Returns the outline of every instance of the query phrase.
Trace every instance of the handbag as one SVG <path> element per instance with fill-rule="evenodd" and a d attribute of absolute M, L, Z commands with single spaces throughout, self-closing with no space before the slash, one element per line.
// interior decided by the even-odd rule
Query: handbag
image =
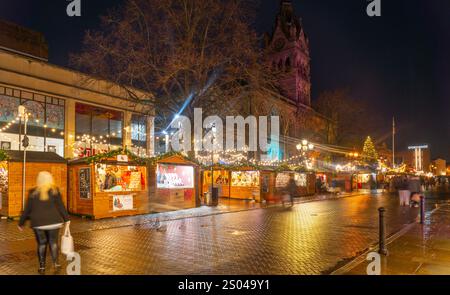
<path fill-rule="evenodd" d="M 74 252 L 74 244 L 73 237 L 71 236 L 69 224 L 67 224 L 65 228 L 64 233 L 61 239 L 61 253 L 65 255 L 67 255 Z"/>

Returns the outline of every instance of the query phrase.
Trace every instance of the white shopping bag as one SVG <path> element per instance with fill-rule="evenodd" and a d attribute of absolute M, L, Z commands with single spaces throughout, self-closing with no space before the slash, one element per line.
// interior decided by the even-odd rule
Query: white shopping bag
<path fill-rule="evenodd" d="M 73 238 L 71 235 L 70 231 L 69 224 L 66 224 L 65 228 L 64 233 L 61 239 L 61 253 L 65 255 L 67 255 L 73 252 L 74 252 L 74 245 Z"/>

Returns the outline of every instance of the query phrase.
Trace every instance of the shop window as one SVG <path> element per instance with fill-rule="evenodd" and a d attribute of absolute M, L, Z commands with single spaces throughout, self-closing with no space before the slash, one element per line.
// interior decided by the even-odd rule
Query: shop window
<path fill-rule="evenodd" d="M 259 186 L 259 171 L 233 171 L 231 175 L 231 185 L 237 187 L 255 187 Z"/>
<path fill-rule="evenodd" d="M 59 155 L 64 156 L 64 106 L 59 106 L 60 102 L 56 99 L 57 105 L 53 105 L 51 100 L 49 103 L 36 101 L 29 99 L 21 99 L 9 96 L 0 96 L 0 123 L 6 124 L 11 123 L 9 128 L 0 134 L 0 141 L 10 142 L 9 147 L 13 150 L 20 150 L 22 134 L 24 130 L 23 125 L 23 120 L 17 120 L 18 112 L 18 107 L 22 104 L 26 109 L 29 116 L 27 127 L 27 134 L 29 138 L 29 145 L 28 149 L 32 151 L 47 151 L 49 143 L 56 147 L 56 151 Z"/>
<path fill-rule="evenodd" d="M 88 154 L 94 154 L 97 152 L 102 152 L 122 146 L 123 138 L 122 132 L 123 126 L 123 113 L 119 111 L 107 109 L 85 104 L 76 103 L 76 112 L 75 125 L 77 142 L 83 147 L 77 147 L 77 149 L 89 149 Z"/>
<path fill-rule="evenodd" d="M 139 154 L 139 151 L 144 150 L 144 152 L 147 148 L 147 118 L 148 117 L 140 115 L 134 114 L 132 115 L 131 124 L 131 132 L 132 146 L 133 150 L 138 150 L 135 152 Z"/>
<path fill-rule="evenodd" d="M 100 164 L 96 164 L 96 192 L 115 192 L 138 191 L 145 190 L 145 167 L 136 166 L 114 165 Z"/>
<path fill-rule="evenodd" d="M 16 118 L 18 112 L 18 108 L 20 104 L 20 99 L 12 97 L 1 95 L 0 96 L 0 122 L 3 123 L 7 123 L 11 121 L 15 118 Z"/>
<path fill-rule="evenodd" d="M 194 166 L 173 165 L 163 164 L 158 164 L 157 171 L 157 188 L 177 189 L 194 188 Z"/>

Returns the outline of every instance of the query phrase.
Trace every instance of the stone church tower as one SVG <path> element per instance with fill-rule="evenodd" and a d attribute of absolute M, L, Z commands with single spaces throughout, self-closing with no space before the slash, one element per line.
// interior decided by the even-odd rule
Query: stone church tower
<path fill-rule="evenodd" d="M 290 0 L 280 0 L 280 10 L 276 18 L 275 26 L 272 33 L 265 36 L 265 45 L 267 53 L 266 57 L 273 70 L 279 72 L 280 80 L 281 93 L 292 102 L 299 106 L 302 105 L 311 106 L 311 100 L 310 60 L 308 40 L 302 27 L 300 20 L 295 14 L 293 5 Z"/>

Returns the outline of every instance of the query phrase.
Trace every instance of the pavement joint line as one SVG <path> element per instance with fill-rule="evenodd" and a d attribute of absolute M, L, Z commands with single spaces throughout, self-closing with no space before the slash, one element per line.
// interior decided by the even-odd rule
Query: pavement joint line
<path fill-rule="evenodd" d="M 330 275 L 342 275 L 346 273 L 354 268 L 366 260 L 367 254 L 374 251 L 378 252 L 379 248 L 378 242 L 375 242 L 367 248 L 363 250 L 364 252 L 347 263 L 343 266 L 330 273 Z M 386 246 L 388 245 L 405 234 L 415 226 L 415 225 L 420 224 L 417 219 L 406 225 L 402 228 L 388 237 L 386 239 Z M 428 212 L 429 218 L 437 211 L 443 207 L 439 206 Z"/>

